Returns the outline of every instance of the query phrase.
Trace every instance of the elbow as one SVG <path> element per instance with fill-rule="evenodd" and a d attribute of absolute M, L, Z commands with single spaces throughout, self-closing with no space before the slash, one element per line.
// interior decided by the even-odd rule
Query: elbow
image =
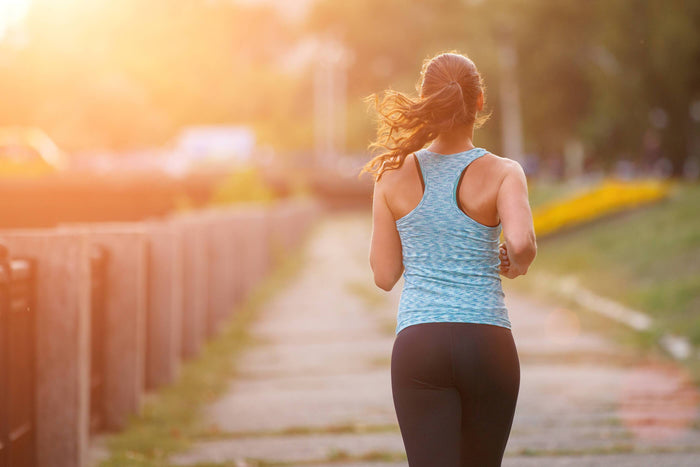
<path fill-rule="evenodd" d="M 374 281 L 376 286 L 383 290 L 388 292 L 392 290 L 396 283 L 397 283 L 401 273 L 401 270 L 396 274 L 378 274 L 376 271 L 374 274 Z"/>
<path fill-rule="evenodd" d="M 387 292 L 391 291 L 396 282 L 397 281 L 391 281 L 384 278 L 380 278 L 376 276 L 374 280 L 376 285 L 381 289 Z"/>
<path fill-rule="evenodd" d="M 508 242 L 508 251 L 512 261 L 522 266 L 526 270 L 536 257 L 537 251 L 537 246 L 534 234 L 533 234 L 517 241 Z"/>
<path fill-rule="evenodd" d="M 387 270 L 383 268 L 373 268 L 374 280 L 376 286 L 383 290 L 388 292 L 392 290 L 395 285 L 398 281 L 403 271 L 403 267 L 393 270 Z"/>
<path fill-rule="evenodd" d="M 391 291 L 400 278 L 404 270 L 402 259 L 395 257 L 389 258 L 370 255 L 369 260 L 374 280 L 376 286 L 385 291 Z"/>

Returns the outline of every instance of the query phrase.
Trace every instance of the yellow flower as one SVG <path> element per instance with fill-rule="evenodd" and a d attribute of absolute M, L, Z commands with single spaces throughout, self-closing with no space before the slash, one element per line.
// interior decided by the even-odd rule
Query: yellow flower
<path fill-rule="evenodd" d="M 533 211 L 533 216 L 535 231 L 538 238 L 565 228 L 585 223 L 609 214 L 633 208 L 646 203 L 650 203 L 664 198 L 669 194 L 670 182 L 651 179 L 644 180 L 626 181 L 611 179 L 605 179 L 597 186 L 568 198 L 549 203 Z"/>

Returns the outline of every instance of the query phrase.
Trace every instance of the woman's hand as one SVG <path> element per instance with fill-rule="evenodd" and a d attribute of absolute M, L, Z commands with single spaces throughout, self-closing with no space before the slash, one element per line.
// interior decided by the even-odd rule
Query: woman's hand
<path fill-rule="evenodd" d="M 513 273 L 510 269 L 510 261 L 508 256 L 507 247 L 505 243 L 501 243 L 499 246 L 499 257 L 500 261 L 499 270 L 500 274 L 510 279 L 512 279 L 518 276 L 518 273 Z"/>

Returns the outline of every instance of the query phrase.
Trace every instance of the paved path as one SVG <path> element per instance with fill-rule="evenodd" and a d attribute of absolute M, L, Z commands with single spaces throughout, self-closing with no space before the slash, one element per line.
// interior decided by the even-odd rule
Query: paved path
<path fill-rule="evenodd" d="M 205 410 L 206 419 L 222 431 L 217 439 L 198 442 L 191 451 L 172 457 L 173 464 L 186 465 L 208 462 L 240 466 L 259 466 L 259 461 L 318 466 L 407 466 L 392 400 L 389 369 L 400 283 L 387 295 L 373 286 L 367 260 L 370 222 L 367 215 L 347 214 L 326 218 L 315 231 L 306 253 L 304 270 L 262 310 L 252 330 L 256 342 L 238 360 L 238 374 L 225 395 Z M 581 332 L 573 313 L 518 296 L 506 288 L 507 301 L 521 364 L 521 388 L 504 466 L 700 466 L 700 421 L 697 391 L 685 380 L 685 374 L 673 365 L 644 362 L 602 337 Z"/>

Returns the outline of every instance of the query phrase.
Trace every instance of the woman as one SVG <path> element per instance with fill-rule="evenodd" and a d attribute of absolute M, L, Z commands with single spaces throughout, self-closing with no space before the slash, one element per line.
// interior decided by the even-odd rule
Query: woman
<path fill-rule="evenodd" d="M 418 87 L 419 97 L 414 99 L 395 91 L 387 91 L 382 101 L 373 96 L 380 117 L 377 141 L 370 146 L 384 149 L 362 169 L 375 177 L 370 262 L 376 285 L 388 292 L 404 274 L 391 362 L 392 390 L 396 412 L 410 467 L 500 466 L 512 423 L 519 389 L 520 369 L 499 275 L 512 279 L 526 273 L 537 252 L 525 175 L 519 163 L 493 154 L 472 144 L 473 128 L 481 126 L 488 116 L 476 116 L 484 107 L 483 82 L 472 60 L 457 53 L 442 53 L 425 62 Z M 505 241 L 499 245 L 501 231 Z"/>

